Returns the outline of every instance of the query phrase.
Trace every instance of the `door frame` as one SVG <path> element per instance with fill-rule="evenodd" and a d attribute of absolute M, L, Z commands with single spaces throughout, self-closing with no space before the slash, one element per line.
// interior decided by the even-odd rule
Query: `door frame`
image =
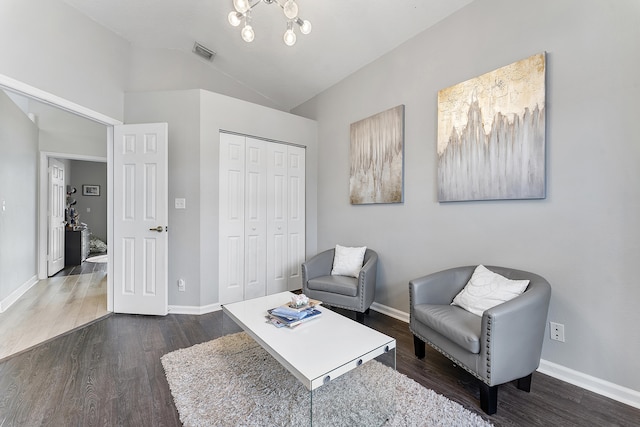
<path fill-rule="evenodd" d="M 101 124 L 105 125 L 107 130 L 107 159 L 107 241 L 113 241 L 113 214 L 112 210 L 113 202 L 113 126 L 123 124 L 123 122 L 48 92 L 22 82 L 0 73 L 0 88 L 5 89 L 18 94 L 61 109 Z M 38 168 L 37 192 L 38 196 L 38 228 L 37 232 L 38 240 L 37 244 L 38 260 L 37 265 L 38 279 L 43 280 L 47 278 L 47 245 L 48 239 L 47 232 L 48 228 L 47 221 L 47 204 L 48 186 L 47 182 L 48 166 L 48 157 L 52 155 L 59 158 L 66 158 L 78 160 L 105 161 L 101 158 L 63 153 L 54 153 L 40 152 L 40 164 Z M 113 261 L 112 252 L 108 250 L 107 285 L 107 311 L 113 311 Z"/>

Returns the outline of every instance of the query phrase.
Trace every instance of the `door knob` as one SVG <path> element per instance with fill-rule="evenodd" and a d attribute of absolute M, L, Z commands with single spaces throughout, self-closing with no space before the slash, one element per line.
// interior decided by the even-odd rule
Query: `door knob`
<path fill-rule="evenodd" d="M 154 228 L 151 228 L 148 230 L 153 231 L 161 232 L 163 231 L 163 227 L 162 226 L 158 226 Z"/>

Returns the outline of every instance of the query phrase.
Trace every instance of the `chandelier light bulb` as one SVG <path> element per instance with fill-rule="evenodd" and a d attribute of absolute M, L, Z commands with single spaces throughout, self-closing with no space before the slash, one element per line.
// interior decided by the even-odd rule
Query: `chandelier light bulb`
<path fill-rule="evenodd" d="M 242 39 L 246 42 L 251 43 L 254 39 L 255 35 L 251 25 L 246 24 L 243 28 L 241 32 Z"/>
<path fill-rule="evenodd" d="M 228 18 L 229 23 L 233 26 L 236 27 L 240 25 L 241 21 L 242 14 L 239 13 L 239 12 L 233 11 L 229 13 Z"/>
<path fill-rule="evenodd" d="M 293 19 L 297 17 L 298 13 L 298 6 L 294 0 L 287 0 L 284 5 L 283 9 L 285 16 L 289 19 Z"/>
<path fill-rule="evenodd" d="M 233 3 L 234 7 L 239 13 L 244 14 L 246 11 L 250 9 L 250 7 L 249 0 L 233 0 Z"/>
<path fill-rule="evenodd" d="M 288 46 L 293 46 L 296 42 L 296 36 L 292 28 L 289 28 L 284 34 L 284 43 Z"/>
<path fill-rule="evenodd" d="M 310 33 L 312 29 L 312 26 L 309 20 L 304 20 L 300 26 L 300 29 L 301 33 L 306 35 Z"/>

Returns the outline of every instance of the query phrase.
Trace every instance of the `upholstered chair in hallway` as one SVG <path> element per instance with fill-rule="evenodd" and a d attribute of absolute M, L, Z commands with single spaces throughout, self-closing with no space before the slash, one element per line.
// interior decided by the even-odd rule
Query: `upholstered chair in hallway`
<path fill-rule="evenodd" d="M 410 329 L 414 336 L 415 355 L 419 358 L 425 358 L 425 342 L 480 380 L 480 406 L 488 415 L 497 412 L 497 391 L 499 385 L 516 380 L 518 389 L 530 391 L 532 375 L 539 365 L 551 292 L 551 288 L 547 280 L 536 274 L 510 268 L 487 266 L 468 266 L 448 269 L 409 281 L 410 305 Z M 519 286 L 520 290 L 517 296 L 511 295 L 506 302 L 500 302 L 500 289 L 509 293 Z M 484 279 L 475 282 L 475 288 L 469 289 L 480 267 L 484 268 Z M 500 283 L 496 284 L 487 279 L 492 273 Z M 490 305 L 497 303 L 494 307 L 485 309 L 488 298 Z"/>

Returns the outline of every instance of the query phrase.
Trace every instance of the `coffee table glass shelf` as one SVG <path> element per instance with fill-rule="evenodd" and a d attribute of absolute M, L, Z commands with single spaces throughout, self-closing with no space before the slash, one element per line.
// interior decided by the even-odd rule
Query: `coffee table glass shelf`
<path fill-rule="evenodd" d="M 284 292 L 262 297 L 223 305 L 223 311 L 305 386 L 310 392 L 310 425 L 321 425 L 323 421 L 313 415 L 326 412 L 314 407 L 314 391 L 363 364 L 376 358 L 396 369 L 395 344 L 395 339 L 321 306 L 317 307 L 322 313 L 320 317 L 290 328 L 277 328 L 266 320 L 267 310 L 286 304 L 294 294 L 290 292 Z M 393 399 L 387 393 L 393 393 L 393 385 L 381 384 L 380 389 L 362 396 L 349 396 L 349 400 L 356 399 L 381 399 L 373 405 L 380 410 L 379 425 L 383 424 L 389 417 L 393 410 L 390 406 Z"/>

